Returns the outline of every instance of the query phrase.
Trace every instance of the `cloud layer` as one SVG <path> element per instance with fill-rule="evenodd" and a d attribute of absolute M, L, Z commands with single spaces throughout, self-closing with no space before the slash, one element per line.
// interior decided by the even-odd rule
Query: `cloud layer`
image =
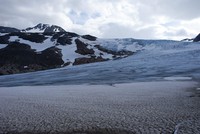
<path fill-rule="evenodd" d="M 0 25 L 7 26 L 11 26 L 19 28 L 24 28 L 35 25 L 38 23 L 44 23 L 55 24 L 61 26 L 68 31 L 72 31 L 81 34 L 91 34 L 99 37 L 106 38 L 126 38 L 130 37 L 135 38 L 139 38 L 166 39 L 182 39 L 188 37 L 193 37 L 200 32 L 200 15 L 198 13 L 200 2 L 199 0 L 156 0 L 152 1 L 146 0 L 86 0 L 40 0 L 42 1 L 34 0 L 0 0 Z"/>

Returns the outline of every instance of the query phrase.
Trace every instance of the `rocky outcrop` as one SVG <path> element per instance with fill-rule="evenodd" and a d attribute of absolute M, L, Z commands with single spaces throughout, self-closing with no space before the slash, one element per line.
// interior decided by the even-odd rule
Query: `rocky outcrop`
<path fill-rule="evenodd" d="M 7 64 L 0 67 L 0 75 L 6 75 L 11 74 L 24 73 L 37 71 L 42 70 L 44 70 L 49 69 L 45 67 L 37 64 L 31 64 L 28 66 L 22 66 L 18 64 Z"/>
<path fill-rule="evenodd" d="M 72 44 L 72 39 L 65 36 L 61 36 L 63 37 L 59 37 L 57 40 L 57 43 L 61 44 L 59 45 L 63 45 L 70 44 L 68 45 Z"/>
<path fill-rule="evenodd" d="M 76 39 L 75 42 L 77 46 L 77 50 L 75 52 L 83 55 L 87 55 L 90 54 L 90 55 L 94 54 L 94 50 L 92 49 L 87 48 L 88 44 L 86 44 L 78 39 Z"/>
<path fill-rule="evenodd" d="M 9 44 L 9 40 L 10 36 L 8 35 L 2 35 L 4 36 L 0 36 L 0 44 Z"/>
<path fill-rule="evenodd" d="M 200 34 L 199 34 L 194 38 L 193 42 L 199 42 L 200 40 Z"/>
<path fill-rule="evenodd" d="M 41 54 L 37 54 L 36 60 L 37 58 L 37 64 L 40 65 L 47 67 L 53 68 L 58 67 L 60 67 L 63 63 L 64 65 L 64 61 L 62 59 L 62 54 L 60 50 L 61 49 L 59 49 L 56 47 L 50 47 L 52 48 L 48 48 L 41 52 Z"/>
<path fill-rule="evenodd" d="M 48 33 L 59 32 L 66 32 L 64 29 L 58 26 L 54 25 L 51 26 L 46 28 L 44 32 L 44 33 Z"/>
<path fill-rule="evenodd" d="M 24 33 L 18 32 L 20 33 L 11 33 L 7 36 L 11 36 L 9 37 L 13 36 L 17 36 L 22 39 L 27 40 L 31 42 L 40 43 L 44 42 L 45 39 L 47 39 L 47 37 L 45 37 L 45 35 L 37 33 Z"/>
<path fill-rule="evenodd" d="M 59 49 L 55 47 L 48 48 L 45 50 L 39 53 L 32 49 L 31 48 L 29 45 L 17 42 L 12 42 L 6 47 L 2 49 L 0 49 L 0 74 L 8 74 L 33 71 L 48 69 L 59 67 L 64 63 L 62 59 L 62 55 Z"/>
<path fill-rule="evenodd" d="M 82 37 L 82 38 L 92 41 L 96 41 L 97 37 L 89 35 L 84 35 L 80 37 Z"/>
<path fill-rule="evenodd" d="M 195 39 L 191 39 L 187 38 L 180 41 L 187 42 L 193 42 L 194 40 Z"/>
<path fill-rule="evenodd" d="M 74 63 L 72 64 L 75 65 L 85 64 L 89 63 L 100 62 L 109 60 L 110 59 L 105 59 L 100 56 L 99 57 L 95 57 L 85 58 L 87 57 L 80 58 L 76 58 Z"/>

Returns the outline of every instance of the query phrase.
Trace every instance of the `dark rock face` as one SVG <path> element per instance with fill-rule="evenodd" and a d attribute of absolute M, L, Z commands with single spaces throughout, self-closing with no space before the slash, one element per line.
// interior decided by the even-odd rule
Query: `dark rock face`
<path fill-rule="evenodd" d="M 92 41 L 96 41 L 97 37 L 96 37 L 89 35 L 85 35 L 81 36 L 82 38 Z"/>
<path fill-rule="evenodd" d="M 48 33 L 59 32 L 66 32 L 64 29 L 58 26 L 54 25 L 51 26 L 46 28 L 44 32 L 44 33 Z"/>
<path fill-rule="evenodd" d="M 77 65 L 90 63 L 99 62 L 107 61 L 109 59 L 103 59 L 100 55 L 99 57 L 95 57 L 85 58 L 86 57 L 80 58 L 76 58 L 74 63 L 73 64 L 73 65 Z"/>
<path fill-rule="evenodd" d="M 199 34 L 194 38 L 193 42 L 199 42 L 200 40 L 200 34 Z"/>
<path fill-rule="evenodd" d="M 193 39 L 185 38 L 187 39 L 180 40 L 183 41 L 189 41 L 190 42 L 195 40 Z"/>
<path fill-rule="evenodd" d="M 58 33 L 54 33 L 52 36 L 51 41 L 53 41 L 57 40 L 57 44 L 58 43 L 61 45 L 67 45 L 68 43 L 68 45 L 72 44 L 72 38 L 74 37 L 78 37 L 78 35 L 74 33 L 66 32 L 56 32 Z"/>
<path fill-rule="evenodd" d="M 73 37 L 79 37 L 79 35 L 75 33 L 71 32 L 66 32 L 68 36 L 68 37 L 72 38 Z"/>
<path fill-rule="evenodd" d="M 63 45 L 70 44 L 68 45 L 72 44 L 72 39 L 70 38 L 65 37 L 67 36 L 61 36 L 63 37 L 59 37 L 57 40 L 58 43 L 62 45 Z"/>
<path fill-rule="evenodd" d="M 35 29 L 45 30 L 48 26 L 49 28 L 49 26 L 50 25 L 46 24 L 39 23 L 39 24 L 32 28 L 28 28 L 25 30 L 30 30 L 34 28 Z"/>
<path fill-rule="evenodd" d="M 10 33 L 9 36 L 17 36 L 22 39 L 37 43 L 41 43 L 46 39 L 48 38 L 46 37 L 42 34 L 36 33 L 24 33 L 18 32 L 20 33 Z"/>
<path fill-rule="evenodd" d="M 36 64 L 31 64 L 28 66 L 21 66 L 17 64 L 7 64 L 5 65 L 0 67 L 0 75 L 5 75 L 12 74 L 21 73 L 32 72 L 42 70 L 48 69 L 44 67 Z"/>
<path fill-rule="evenodd" d="M 9 37 L 10 39 L 9 35 L 2 35 L 4 36 L 0 36 L 0 44 L 8 44 L 9 42 Z"/>
<path fill-rule="evenodd" d="M 20 30 L 15 28 L 7 27 L 0 26 L 0 33 L 7 33 L 16 32 L 20 32 Z"/>
<path fill-rule="evenodd" d="M 63 63 L 64 65 L 64 61 L 62 59 L 62 55 L 60 49 L 59 49 L 55 47 L 52 47 L 48 48 L 41 52 L 42 53 L 37 55 L 38 64 L 43 66 L 52 68 L 56 67 L 60 67 Z"/>
<path fill-rule="evenodd" d="M 87 48 L 88 44 L 86 44 L 78 39 L 75 40 L 77 46 L 77 50 L 75 52 L 83 55 L 87 55 L 90 54 L 90 55 L 94 54 L 94 50 L 93 49 L 89 49 Z"/>
<path fill-rule="evenodd" d="M 2 49 L 0 49 L 0 65 L 2 66 L 6 64 L 18 64 L 24 66 L 30 64 L 32 64 L 34 59 L 35 59 L 35 55 L 34 50 L 33 51 L 29 45 L 16 42 L 14 42 L 10 44 L 6 47 Z"/>
<path fill-rule="evenodd" d="M 6 47 L 2 49 L 0 49 L 0 74 L 9 74 L 16 73 L 33 71 L 40 70 L 49 69 L 59 67 L 64 63 L 62 59 L 62 55 L 59 48 L 53 47 L 47 49 L 43 51 L 39 54 L 36 53 L 29 45 L 20 43 L 18 42 L 12 42 Z"/>
<path fill-rule="evenodd" d="M 29 27 L 25 29 L 22 30 L 22 32 L 31 31 L 29 30 L 37 29 L 41 31 L 43 31 L 48 27 L 50 26 L 48 24 L 44 24 L 41 23 L 37 24 L 37 25 L 33 27 Z"/>

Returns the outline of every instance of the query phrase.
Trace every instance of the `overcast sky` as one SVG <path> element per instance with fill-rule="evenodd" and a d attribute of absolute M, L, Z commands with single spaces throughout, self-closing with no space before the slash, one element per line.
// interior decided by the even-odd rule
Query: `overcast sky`
<path fill-rule="evenodd" d="M 79 34 L 89 34 L 104 38 L 124 38 L 128 37 L 150 39 L 148 38 L 157 39 L 182 39 L 188 37 L 195 37 L 200 31 L 200 14 L 199 12 L 200 0 L 0 0 L 0 25 L 5 26 L 10 26 L 22 29 L 28 27 L 41 23 L 56 24 L 68 31 L 76 32 Z"/>

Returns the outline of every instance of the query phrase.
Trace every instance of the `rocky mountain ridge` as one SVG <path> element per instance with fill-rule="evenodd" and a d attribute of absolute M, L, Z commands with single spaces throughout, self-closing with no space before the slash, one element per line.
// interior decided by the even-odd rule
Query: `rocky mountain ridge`
<path fill-rule="evenodd" d="M 15 28 L 8 27 L 0 26 L 0 33 L 9 33 L 16 32 L 20 32 L 20 30 Z"/>
<path fill-rule="evenodd" d="M 29 27 L 25 29 L 21 30 L 21 32 L 25 32 L 36 33 L 47 33 L 62 32 L 66 32 L 64 29 L 58 26 L 54 25 L 45 24 L 39 23 L 39 24 L 33 27 Z"/>
<path fill-rule="evenodd" d="M 39 24 L 35 26 L 27 28 L 24 30 L 18 30 L 13 32 L 8 31 L 8 33 L 4 33 L 0 34 L 0 74 L 2 75 L 7 74 L 11 74 L 25 72 L 35 71 L 69 66 L 91 63 L 95 62 L 99 62 L 121 58 L 123 58 L 133 54 L 134 50 L 130 50 L 125 47 L 118 50 L 111 48 L 107 48 L 105 44 L 105 40 L 97 39 L 99 38 L 89 35 L 79 35 L 75 33 L 67 32 L 62 28 L 58 26 L 52 25 L 52 26 L 45 24 Z"/>

